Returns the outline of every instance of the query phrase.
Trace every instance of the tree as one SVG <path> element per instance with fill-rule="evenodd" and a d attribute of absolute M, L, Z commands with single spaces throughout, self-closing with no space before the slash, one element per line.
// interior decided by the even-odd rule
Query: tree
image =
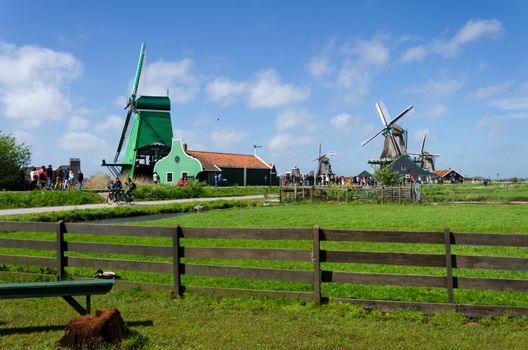
<path fill-rule="evenodd" d="M 14 136 L 7 134 L 3 134 L 0 129 L 0 189 L 13 189 L 17 188 L 17 176 L 21 168 L 29 164 L 31 157 L 30 147 L 24 143 L 18 143 Z"/>
<path fill-rule="evenodd" d="M 373 174 L 374 178 L 376 178 L 381 185 L 390 186 L 397 186 L 400 182 L 400 178 L 398 173 L 393 170 L 388 166 L 383 166 Z"/>

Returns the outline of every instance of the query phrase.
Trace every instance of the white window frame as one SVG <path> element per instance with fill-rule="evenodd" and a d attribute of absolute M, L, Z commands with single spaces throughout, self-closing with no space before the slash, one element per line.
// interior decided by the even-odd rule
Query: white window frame
<path fill-rule="evenodd" d="M 166 182 L 169 183 L 173 183 L 174 181 L 174 179 L 173 172 L 167 172 L 166 175 Z M 171 177 L 171 181 L 168 180 L 169 177 L 169 173 Z"/>

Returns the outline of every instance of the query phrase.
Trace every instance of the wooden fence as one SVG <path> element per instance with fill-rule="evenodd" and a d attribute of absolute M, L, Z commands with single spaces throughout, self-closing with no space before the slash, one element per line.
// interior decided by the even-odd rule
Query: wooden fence
<path fill-rule="evenodd" d="M 311 229 L 299 228 L 277 229 L 233 228 L 161 227 L 104 225 L 67 223 L 61 222 L 54 223 L 0 222 L 0 230 L 5 238 L 0 238 L 0 248 L 12 248 L 55 251 L 55 257 L 0 254 L 0 264 L 49 267 L 57 269 L 57 278 L 63 280 L 65 267 L 139 271 L 170 274 L 174 276 L 172 285 L 138 283 L 130 281 L 119 281 L 120 285 L 140 286 L 171 289 L 175 296 L 180 296 L 187 290 L 215 295 L 256 296 L 291 298 L 319 303 L 334 300 L 359 304 L 367 308 L 377 308 L 385 311 L 408 308 L 430 313 L 446 310 L 455 310 L 469 316 L 500 315 L 506 311 L 528 316 L 528 307 L 520 307 L 454 304 L 454 289 L 467 289 L 509 291 L 528 291 L 528 280 L 511 279 L 455 277 L 452 270 L 459 268 L 528 271 L 528 259 L 491 256 L 472 256 L 451 254 L 451 245 L 528 247 L 528 234 L 504 234 L 456 233 L 446 229 L 442 232 L 365 231 L 325 229 L 315 226 Z M 321 295 L 321 283 L 347 283 L 425 287 L 445 289 L 446 303 L 363 300 L 348 298 L 331 298 Z M 313 285 L 313 291 L 278 291 L 187 286 L 181 284 L 181 275 L 221 277 L 261 280 L 272 280 L 309 283 Z M 330 250 L 321 248 L 321 242 L 368 242 L 442 244 L 444 254 L 427 254 Z M 202 239 L 270 240 L 296 240 L 311 241 L 311 249 L 255 248 L 199 247 L 182 246 L 180 240 L 185 238 Z M 441 276 L 334 271 L 322 269 L 321 263 L 352 263 L 433 267 L 445 269 L 445 275 Z M 304 270 L 195 264 L 182 261 L 190 258 L 271 260 L 307 262 L 313 267 L 309 270 Z M 65 240 L 65 233 L 105 235 L 159 237 L 172 238 L 172 244 L 167 246 L 76 242 Z M 137 261 L 70 256 L 70 252 L 168 257 L 171 262 Z M 17 239 L 16 232 L 55 232 L 55 241 Z"/>
<path fill-rule="evenodd" d="M 294 186 L 281 186 L 279 190 L 279 196 L 280 202 L 290 202 L 307 200 L 310 201 L 334 201 L 341 202 L 359 201 L 363 202 L 368 201 L 381 203 L 388 202 L 395 202 L 400 203 L 413 201 L 410 187 L 394 187 L 372 186 L 364 187 L 360 186 L 352 187 L 338 187 L 316 186 Z"/>

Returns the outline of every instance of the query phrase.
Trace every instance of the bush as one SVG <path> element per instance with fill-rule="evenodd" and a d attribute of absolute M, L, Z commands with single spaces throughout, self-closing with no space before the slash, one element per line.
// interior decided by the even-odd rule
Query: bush
<path fill-rule="evenodd" d="M 374 178 L 382 185 L 389 186 L 395 186 L 399 185 L 400 181 L 399 174 L 391 169 L 389 166 L 384 166 L 378 170 L 373 174 Z"/>
<path fill-rule="evenodd" d="M 103 203 L 104 199 L 96 193 L 75 190 L 65 191 L 58 191 L 36 190 L 38 191 L 18 192 L 0 192 L 0 209 L 22 208 L 55 206 L 89 204 Z"/>

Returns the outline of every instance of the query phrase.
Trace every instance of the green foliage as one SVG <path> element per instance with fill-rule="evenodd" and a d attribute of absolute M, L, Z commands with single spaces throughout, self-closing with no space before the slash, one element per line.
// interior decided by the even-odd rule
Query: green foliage
<path fill-rule="evenodd" d="M 37 191 L 13 192 L 0 192 L 0 209 L 20 208 L 43 207 L 53 206 L 74 205 L 88 204 L 105 203 L 104 199 L 98 194 L 93 192 L 79 191 L 76 190 L 62 191 L 35 190 Z"/>
<path fill-rule="evenodd" d="M 385 166 L 374 172 L 373 177 L 378 180 L 378 181 L 381 185 L 388 186 L 396 186 L 400 184 L 399 174 L 391 169 L 390 167 L 386 166 Z"/>
<path fill-rule="evenodd" d="M 204 198 L 228 196 L 258 195 L 262 195 L 267 191 L 270 193 L 278 193 L 278 187 L 249 186 L 243 187 L 236 186 L 222 187 L 216 187 L 208 186 L 197 181 L 192 181 L 184 186 L 168 185 L 160 184 L 156 185 L 150 184 L 139 184 L 135 192 L 134 192 L 136 200 L 144 201 L 155 200 L 166 200 L 188 198 Z"/>
<path fill-rule="evenodd" d="M 29 164 L 31 157 L 30 147 L 23 143 L 18 143 L 16 139 L 11 135 L 7 134 L 3 134 L 0 129 L 0 189 L 17 189 L 17 176 L 21 168 Z"/>

